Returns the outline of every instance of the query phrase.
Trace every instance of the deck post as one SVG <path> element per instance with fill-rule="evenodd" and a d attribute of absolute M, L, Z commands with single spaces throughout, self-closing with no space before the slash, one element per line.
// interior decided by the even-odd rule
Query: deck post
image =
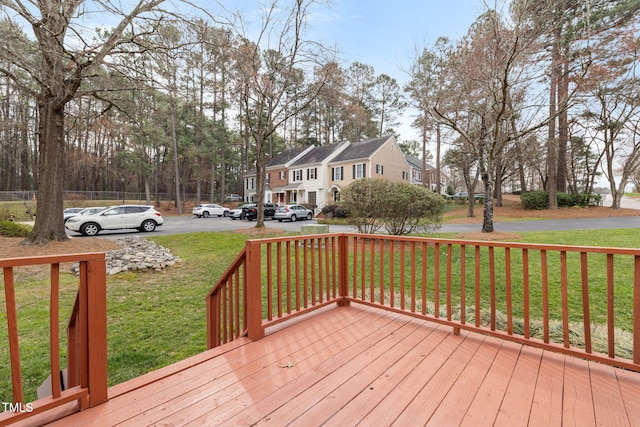
<path fill-rule="evenodd" d="M 247 270 L 246 283 L 246 294 L 247 301 L 245 309 L 247 314 L 247 334 L 249 339 L 254 340 L 258 340 L 264 337 L 264 330 L 262 326 L 262 308 L 261 285 L 261 247 L 259 242 L 250 240 L 246 242 L 246 266 Z"/>
<path fill-rule="evenodd" d="M 634 276 L 633 287 L 634 285 L 633 298 L 634 305 L 633 314 L 633 352 L 632 359 L 634 364 L 640 364 L 640 256 L 634 256 Z"/>
<path fill-rule="evenodd" d="M 351 303 L 348 298 L 349 294 L 348 283 L 348 268 L 349 264 L 348 259 L 348 247 L 349 239 L 347 235 L 341 234 L 338 238 L 338 260 L 339 280 L 338 287 L 340 299 L 337 304 L 339 306 L 347 306 Z"/>
<path fill-rule="evenodd" d="M 87 316 L 87 325 L 88 339 L 86 343 L 88 360 L 89 407 L 93 407 L 108 401 L 107 360 L 107 325 L 106 280 L 106 261 L 103 253 L 103 259 L 87 261 L 87 301 L 88 305 Z"/>

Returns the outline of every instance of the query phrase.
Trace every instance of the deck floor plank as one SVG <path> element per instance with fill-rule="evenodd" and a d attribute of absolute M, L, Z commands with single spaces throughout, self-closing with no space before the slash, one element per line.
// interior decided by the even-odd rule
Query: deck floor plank
<path fill-rule="evenodd" d="M 560 354 L 545 351 L 541 361 L 529 421 L 529 425 L 542 425 L 550 427 L 562 425 L 563 390 L 564 362 L 565 357 Z"/>
<path fill-rule="evenodd" d="M 637 391 L 640 389 L 640 377 L 637 373 L 620 369 L 616 369 L 616 375 L 625 407 L 629 416 L 630 425 L 636 427 L 640 427 L 640 417 L 636 416 L 634 418 L 633 414 L 640 414 L 640 399 Z"/>
<path fill-rule="evenodd" d="M 484 341 L 455 382 L 443 400 L 429 419 L 426 425 L 433 426 L 456 425 L 460 425 L 467 411 L 484 381 L 499 352 L 501 346 L 502 340 L 495 338 L 488 337 Z"/>
<path fill-rule="evenodd" d="M 589 361 L 568 357 L 565 360 L 563 399 L 563 409 L 562 413 L 564 426 L 573 426 L 578 427 L 582 426 L 595 425 L 595 417 L 593 409 L 593 404 L 589 371 Z"/>
<path fill-rule="evenodd" d="M 467 335 L 455 352 L 449 354 L 447 360 L 437 372 L 426 381 L 424 377 L 416 376 L 414 380 L 422 383 L 422 388 L 393 422 L 392 425 L 402 426 L 415 425 L 424 425 L 440 404 L 478 350 L 486 338 L 479 335 Z M 452 337 L 449 339 L 454 339 L 459 337 Z"/>
<path fill-rule="evenodd" d="M 399 360 L 429 332 L 422 328 L 415 322 L 410 322 L 392 334 L 401 334 L 405 336 L 401 341 L 395 342 L 395 337 L 387 336 L 385 340 L 378 341 L 361 355 L 345 363 L 339 368 L 299 394 L 278 409 L 264 416 L 260 421 L 261 425 L 270 426 L 276 426 L 289 425 L 301 416 L 303 424 L 319 425 L 326 420 L 327 416 L 338 410 L 354 397 L 364 387 L 371 383 L 371 378 L 377 378 Z M 315 417 L 309 410 L 313 408 L 318 409 Z M 342 386 L 343 394 L 335 391 Z"/>
<path fill-rule="evenodd" d="M 363 417 L 357 419 L 363 425 L 390 425 L 398 417 L 399 413 L 410 404 L 412 399 L 423 389 L 426 382 L 438 372 L 440 371 L 451 355 L 466 339 L 466 334 L 456 337 L 450 332 L 438 346 L 437 350 L 426 354 L 422 361 L 407 375 L 398 382 L 382 401 L 369 410 Z M 343 417 L 334 417 L 326 423 L 326 427 L 340 426 Z"/>
<path fill-rule="evenodd" d="M 457 335 L 448 327 L 352 303 L 349 307 L 333 307 L 274 330 L 263 339 L 253 342 L 246 340 L 222 346 L 214 352 L 199 355 L 117 386 L 107 403 L 64 418 L 51 425 L 125 426 L 242 425 L 340 426 L 359 425 L 472 425 L 476 426 L 563 425 L 640 425 L 640 374 L 464 331 Z"/>
<path fill-rule="evenodd" d="M 154 408 L 141 415 L 153 422 L 164 419 L 176 424 L 181 424 L 206 414 L 210 408 L 224 404 L 234 398 L 251 391 L 254 399 L 261 393 L 267 395 L 271 392 L 270 385 L 265 386 L 265 380 L 282 371 L 282 366 L 289 365 L 294 358 L 297 362 L 297 370 L 313 367 L 318 359 L 318 354 L 326 355 L 339 351 L 350 342 L 349 338 L 360 338 L 358 332 L 350 333 L 345 329 L 358 319 L 374 322 L 381 325 L 390 319 L 346 316 L 340 321 L 321 326 L 321 323 L 315 323 L 310 327 L 305 328 L 290 337 L 296 344 L 296 350 L 289 344 L 265 352 L 258 357 L 258 352 L 248 352 L 238 361 L 240 367 L 225 371 L 223 376 L 207 383 L 192 386 L 191 391 L 180 399 L 171 400 L 170 404 L 174 409 L 174 413 L 165 413 Z M 334 344 L 337 338 L 338 344 Z"/>
<path fill-rule="evenodd" d="M 352 385 L 349 381 L 341 385 L 333 394 L 355 394 L 348 402 L 336 411 L 330 412 L 327 407 L 334 404 L 328 399 L 324 399 L 294 422 L 293 426 L 305 427 L 307 419 L 323 419 L 323 424 L 327 426 L 335 425 L 344 426 L 346 420 L 360 420 L 383 401 L 398 384 L 409 375 L 414 375 L 414 371 L 430 353 L 439 348 L 440 343 L 451 333 L 451 328 L 441 326 L 424 336 L 424 338 L 392 366 L 368 384 L 361 386 L 368 381 L 363 379 L 354 392 L 350 389 Z M 360 371 L 361 377 L 367 378 L 367 371 Z"/>
<path fill-rule="evenodd" d="M 591 364 L 589 367 L 590 377 L 592 385 L 593 403 L 596 423 L 600 425 L 625 426 L 630 424 L 618 385 L 615 373 L 615 368 L 599 364 Z"/>
<path fill-rule="evenodd" d="M 266 417 L 284 404 L 290 402 L 296 402 L 300 395 L 304 399 L 306 390 L 313 388 L 321 395 L 325 395 L 328 388 L 332 386 L 332 382 L 325 381 L 327 377 L 332 378 L 342 375 L 349 369 L 357 370 L 363 365 L 369 364 L 383 353 L 398 339 L 404 338 L 416 325 L 407 318 L 401 321 L 390 323 L 384 327 L 378 329 L 377 333 L 372 334 L 354 346 L 350 346 L 348 351 L 335 355 L 324 362 L 305 372 L 294 381 L 283 385 L 268 399 L 263 399 L 239 413 L 225 421 L 225 425 L 253 425 L 259 422 L 261 418 Z"/>
<path fill-rule="evenodd" d="M 206 385 L 199 391 L 201 398 L 196 409 L 191 406 L 183 406 L 175 413 L 162 418 L 169 424 L 179 425 L 190 422 L 196 425 L 208 425 L 221 422 L 251 406 L 251 402 L 262 400 L 273 396 L 283 384 L 296 380 L 299 375 L 313 369 L 327 358 L 348 350 L 366 335 L 372 335 L 375 330 L 389 328 L 396 315 L 374 318 L 367 316 L 348 316 L 333 337 L 331 329 L 320 323 L 315 324 L 321 330 L 315 334 L 314 344 L 306 346 L 296 352 L 290 347 L 286 347 L 285 351 L 257 361 L 254 365 L 240 371 L 232 370 L 229 374 L 235 381 L 214 394 Z M 354 340 L 353 325 L 364 321 L 371 327 L 370 331 L 359 330 L 363 335 Z M 304 341 L 304 337 L 293 337 L 293 342 L 297 346 Z M 151 413 L 146 413 L 145 418 L 154 418 Z"/>
<path fill-rule="evenodd" d="M 461 423 L 461 426 L 474 427 L 481 425 L 493 425 L 501 404 L 504 398 L 512 373 L 517 362 L 521 347 L 517 344 L 509 342 L 503 342 L 493 364 L 490 369 L 485 380 L 480 387 L 471 405 L 467 411 Z"/>
<path fill-rule="evenodd" d="M 539 367 L 543 351 L 536 348 L 522 347 L 519 357 L 511 377 L 511 380 L 494 424 L 498 426 L 515 427 L 528 425 L 528 423 L 532 401 L 535 390 Z"/>

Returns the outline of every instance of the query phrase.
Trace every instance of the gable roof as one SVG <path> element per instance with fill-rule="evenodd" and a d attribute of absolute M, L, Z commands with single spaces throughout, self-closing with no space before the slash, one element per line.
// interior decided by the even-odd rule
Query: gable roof
<path fill-rule="evenodd" d="M 405 158 L 411 167 L 422 170 L 423 165 L 421 160 L 409 155 L 405 155 Z M 430 170 L 435 169 L 433 166 L 428 163 L 425 163 L 425 170 Z"/>
<path fill-rule="evenodd" d="M 313 146 L 306 145 L 308 146 L 299 146 L 289 149 L 283 151 L 276 155 L 271 158 L 267 164 L 267 167 L 282 166 L 286 166 L 287 163 L 293 160 L 298 156 L 305 152 L 305 151 L 313 149 Z"/>
<path fill-rule="evenodd" d="M 388 135 L 384 137 L 353 143 L 332 160 L 337 162 L 341 161 L 361 159 L 369 158 L 392 137 Z"/>
<path fill-rule="evenodd" d="M 347 141 L 329 145 L 317 146 L 297 160 L 290 166 L 293 167 L 298 166 L 306 164 L 315 164 L 320 163 L 325 160 L 330 156 L 335 153 L 337 149 L 348 143 Z"/>

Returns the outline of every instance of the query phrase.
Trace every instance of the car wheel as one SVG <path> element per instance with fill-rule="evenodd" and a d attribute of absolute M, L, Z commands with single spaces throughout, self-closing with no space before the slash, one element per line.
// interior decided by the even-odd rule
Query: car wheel
<path fill-rule="evenodd" d="M 282 220 L 283 219 L 278 219 L 278 223 L 279 221 L 281 224 Z"/>
<path fill-rule="evenodd" d="M 313 214 L 309 213 L 307 215 L 307 220 L 311 220 L 312 219 L 312 215 Z"/>
<path fill-rule="evenodd" d="M 297 219 L 296 215 L 294 214 L 292 214 L 290 218 L 291 222 L 295 222 Z"/>
<path fill-rule="evenodd" d="M 146 220 L 141 224 L 140 231 L 147 232 L 153 232 L 156 228 L 157 225 L 156 224 L 153 220 Z"/>
<path fill-rule="evenodd" d="M 230 214 L 229 211 L 224 211 L 223 216 L 225 217 L 229 217 Z"/>
<path fill-rule="evenodd" d="M 202 215 L 203 217 L 207 218 L 209 217 L 209 213 L 208 211 L 204 211 Z"/>
<path fill-rule="evenodd" d="M 81 231 L 83 235 L 88 236 L 94 236 L 98 234 L 100 230 L 100 229 L 99 225 L 95 223 L 89 222 L 90 223 L 83 224 L 81 227 Z"/>

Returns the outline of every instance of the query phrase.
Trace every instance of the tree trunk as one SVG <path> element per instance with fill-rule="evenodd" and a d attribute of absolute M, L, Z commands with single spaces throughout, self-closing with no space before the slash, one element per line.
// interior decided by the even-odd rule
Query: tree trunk
<path fill-rule="evenodd" d="M 547 176 L 548 174 L 547 186 L 549 205 L 549 209 L 558 209 L 557 201 L 558 175 L 558 140 L 556 136 L 556 123 L 558 86 L 561 72 L 559 45 L 561 36 L 561 29 L 554 30 L 553 38 L 551 72 L 549 98 L 549 115 L 550 119 L 548 129 Z"/>
<path fill-rule="evenodd" d="M 558 74 L 557 87 L 558 91 L 557 95 L 559 104 L 560 111 L 558 117 L 558 123 L 557 180 L 557 191 L 567 193 L 567 154 L 568 132 L 568 119 L 567 102 L 569 78 L 568 73 L 568 66 L 565 59 L 563 65 L 558 66 L 563 68 Z"/>
<path fill-rule="evenodd" d="M 437 194 L 442 194 L 441 183 L 441 134 L 440 123 L 437 123 L 436 126 L 436 185 L 437 191 L 436 189 Z"/>
<path fill-rule="evenodd" d="M 41 95 L 38 106 L 40 118 L 39 129 L 38 188 L 38 205 L 34 227 L 30 235 L 23 243 L 28 244 L 45 244 L 51 241 L 62 241 L 67 239 L 62 212 L 64 208 L 63 200 L 64 178 L 63 166 L 65 153 L 64 112 L 64 104 L 59 104 L 56 100 Z"/>
<path fill-rule="evenodd" d="M 264 152 L 266 148 L 267 137 L 262 134 L 254 135 L 256 146 L 256 197 L 257 221 L 256 228 L 265 228 L 264 219 L 264 201 L 266 182 L 266 168 L 268 156 Z"/>
<path fill-rule="evenodd" d="M 176 104 L 172 103 L 171 112 L 171 129 L 173 146 L 174 162 L 174 172 L 175 186 L 176 196 L 175 194 L 177 213 L 179 214 L 183 214 L 181 201 L 180 196 L 180 181 L 179 166 L 178 153 L 177 132 L 176 134 L 177 121 L 175 109 L 175 105 Z"/>

